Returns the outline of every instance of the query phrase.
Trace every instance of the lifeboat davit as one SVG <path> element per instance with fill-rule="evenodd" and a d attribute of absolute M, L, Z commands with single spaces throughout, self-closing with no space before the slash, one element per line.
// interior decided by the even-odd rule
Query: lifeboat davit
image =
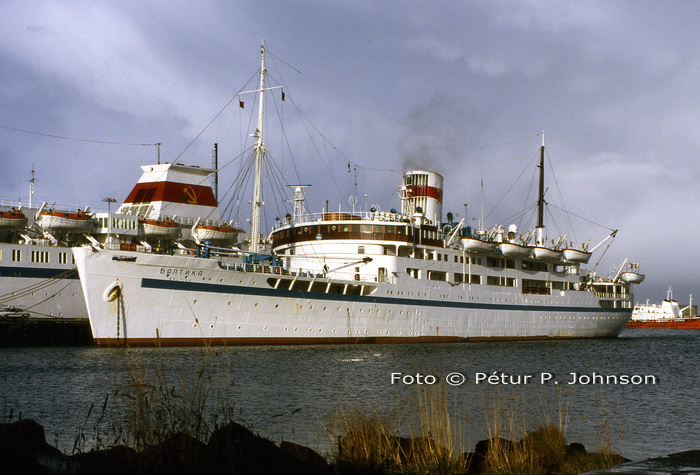
<path fill-rule="evenodd" d="M 584 264 L 588 262 L 591 256 L 591 252 L 580 250 L 568 248 L 562 251 L 563 257 L 565 261 Z"/>
<path fill-rule="evenodd" d="M 93 223 L 93 215 L 83 211 L 79 210 L 75 213 L 49 210 L 42 212 L 39 218 L 38 223 L 40 227 L 47 231 L 61 231 L 88 232 L 92 229 Z"/>
<path fill-rule="evenodd" d="M 497 246 L 502 255 L 506 257 L 511 257 L 515 258 L 522 257 L 528 257 L 531 253 L 531 247 L 523 245 L 510 242 L 500 242 Z"/>
<path fill-rule="evenodd" d="M 496 247 L 498 243 L 496 242 L 482 240 L 475 237 L 468 237 L 464 236 L 460 238 L 460 242 L 463 249 L 468 252 L 487 253 L 492 252 Z"/>
<path fill-rule="evenodd" d="M 536 260 L 547 262 L 554 262 L 559 261 L 562 257 L 562 251 L 539 246 L 531 247 L 531 257 Z"/>
<path fill-rule="evenodd" d="M 211 225 L 198 225 L 194 231 L 195 236 L 200 242 L 209 241 L 235 241 L 241 232 L 241 230 L 228 225 L 217 226 Z"/>
<path fill-rule="evenodd" d="M 16 230 L 23 229 L 27 226 L 28 221 L 27 217 L 20 211 L 14 208 L 7 211 L 0 211 L 0 229 L 5 229 Z"/>
<path fill-rule="evenodd" d="M 139 222 L 141 230 L 141 234 L 147 237 L 167 238 L 176 239 L 180 236 L 181 227 L 179 223 L 171 219 L 161 220 L 156 220 L 146 219 Z"/>

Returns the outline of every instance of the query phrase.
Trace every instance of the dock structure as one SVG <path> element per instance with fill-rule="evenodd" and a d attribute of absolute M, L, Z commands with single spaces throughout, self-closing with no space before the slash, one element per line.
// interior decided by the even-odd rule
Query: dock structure
<path fill-rule="evenodd" d="M 68 318 L 34 317 L 22 312 L 14 314 L 6 314 L 0 317 L 0 347 L 43 346 L 86 346 L 94 344 L 88 318 Z"/>

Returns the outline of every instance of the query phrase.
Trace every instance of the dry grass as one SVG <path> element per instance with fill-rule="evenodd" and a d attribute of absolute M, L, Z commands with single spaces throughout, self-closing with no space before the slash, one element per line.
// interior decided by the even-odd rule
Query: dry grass
<path fill-rule="evenodd" d="M 121 445 L 130 446 L 138 451 L 161 442 L 174 434 L 183 433 L 200 440 L 207 440 L 214 429 L 234 420 L 233 382 L 228 362 L 220 368 L 207 347 L 200 363 L 192 373 L 168 372 L 161 352 L 157 365 L 149 367 L 142 362 L 137 351 L 126 349 L 124 356 L 129 378 L 112 394 L 107 396 L 98 412 L 91 406 L 83 426 L 76 431 L 73 453 L 77 453 Z"/>
<path fill-rule="evenodd" d="M 415 399 L 396 412 L 395 420 L 391 421 L 389 416 L 365 407 L 342 407 L 329 421 L 326 428 L 337 441 L 337 453 L 333 455 L 339 467 L 351 467 L 354 473 L 419 474 L 434 474 L 438 475 L 460 473 L 466 470 L 466 463 L 456 456 L 455 450 L 458 434 L 453 429 L 446 389 L 440 386 L 430 386 L 419 389 Z M 414 418 L 406 414 L 407 407 L 417 407 Z M 400 426 L 406 425 L 407 436 L 402 436 Z"/>
<path fill-rule="evenodd" d="M 456 423 L 454 415 L 460 413 L 459 408 L 451 407 L 445 386 L 420 386 L 414 400 L 406 404 L 392 416 L 364 407 L 340 408 L 326 427 L 338 443 L 335 457 L 341 467 L 351 468 L 347 473 L 424 474 L 456 474 L 475 473 L 493 475 L 555 475 L 576 474 L 621 463 L 623 459 L 615 453 L 611 437 L 605 435 L 610 423 L 605 419 L 601 423 L 597 452 L 589 453 L 574 450 L 567 444 L 566 431 L 570 415 L 571 397 L 560 394 L 554 419 L 548 410 L 535 410 L 516 395 L 497 390 L 484 400 L 484 423 L 488 439 L 478 443 L 475 452 L 467 456 L 459 453 L 463 445 L 463 427 Z M 405 422 L 411 419 L 418 422 L 412 424 Z"/>
<path fill-rule="evenodd" d="M 337 447 L 333 455 L 338 473 L 371 474 L 409 474 L 440 475 L 473 473 L 506 475 L 510 474 L 553 475 L 576 474 L 621 463 L 621 458 L 615 452 L 613 433 L 607 412 L 601 411 L 597 453 L 572 452 L 567 444 L 566 436 L 572 401 L 570 395 L 559 394 L 556 411 L 535 408 L 515 391 L 504 392 L 499 388 L 485 397 L 483 423 L 488 439 L 478 443 L 474 454 L 463 455 L 465 429 L 463 421 L 474 419 L 451 400 L 447 384 L 419 385 L 413 397 L 389 414 L 364 406 L 341 407 L 327 422 L 325 428 Z M 124 445 L 140 451 L 181 432 L 200 440 L 207 440 L 213 430 L 234 420 L 233 383 L 229 364 L 216 360 L 207 349 L 199 366 L 185 375 L 167 370 L 161 354 L 157 364 L 149 368 L 138 357 L 139 353 L 126 349 L 125 354 L 129 378 L 122 387 L 106 398 L 100 408 L 91 407 L 85 424 L 77 431 L 73 453 Z"/>

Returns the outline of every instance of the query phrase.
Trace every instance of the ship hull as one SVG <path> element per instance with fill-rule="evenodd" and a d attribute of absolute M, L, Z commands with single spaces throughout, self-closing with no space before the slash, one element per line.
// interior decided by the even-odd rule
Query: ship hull
<path fill-rule="evenodd" d="M 661 329 L 700 329 L 700 318 L 695 318 L 693 319 L 688 319 L 672 321 L 638 321 L 630 320 L 625 328 L 638 328 Z"/>
<path fill-rule="evenodd" d="M 87 311 L 76 267 L 72 262 L 70 249 L 51 246 L 36 245 L 32 246 L 4 243 L 0 247 L 0 308 L 7 306 L 20 308 L 29 312 L 32 316 L 75 319 L 87 318 Z"/>
<path fill-rule="evenodd" d="M 216 260 L 182 256 L 164 256 L 75 248 L 75 252 L 95 342 L 98 346 L 133 345 L 190 345 L 368 343 L 449 342 L 476 340 L 553 339 L 616 337 L 630 319 L 631 309 L 601 308 L 590 292 L 567 292 L 558 296 L 525 295 L 514 290 L 507 293 L 476 289 L 466 284 L 445 289 L 432 289 L 417 285 L 408 277 L 403 285 L 375 282 L 330 280 L 316 277 L 250 272 L 222 268 Z"/>

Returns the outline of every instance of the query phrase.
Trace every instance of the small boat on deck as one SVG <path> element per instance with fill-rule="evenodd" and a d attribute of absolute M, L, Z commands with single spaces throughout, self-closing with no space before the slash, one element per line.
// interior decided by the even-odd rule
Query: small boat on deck
<path fill-rule="evenodd" d="M 152 237 L 176 239 L 180 236 L 181 226 L 180 224 L 172 219 L 168 218 L 163 220 L 149 219 L 140 220 L 140 232 L 145 236 Z"/>
<path fill-rule="evenodd" d="M 85 211 L 79 210 L 76 213 L 51 210 L 47 211 L 42 211 L 39 217 L 38 222 L 39 226 L 43 229 L 50 232 L 60 231 L 83 232 L 90 232 L 94 223 L 93 215 Z"/>
<path fill-rule="evenodd" d="M 194 234 L 195 238 L 201 242 L 211 241 L 216 242 L 235 241 L 242 230 L 227 224 L 222 226 L 212 225 L 199 225 L 195 227 Z"/>
<path fill-rule="evenodd" d="M 0 229 L 18 230 L 23 229 L 27 226 L 28 218 L 18 209 L 13 208 L 10 210 L 4 211 L 0 211 Z"/>

